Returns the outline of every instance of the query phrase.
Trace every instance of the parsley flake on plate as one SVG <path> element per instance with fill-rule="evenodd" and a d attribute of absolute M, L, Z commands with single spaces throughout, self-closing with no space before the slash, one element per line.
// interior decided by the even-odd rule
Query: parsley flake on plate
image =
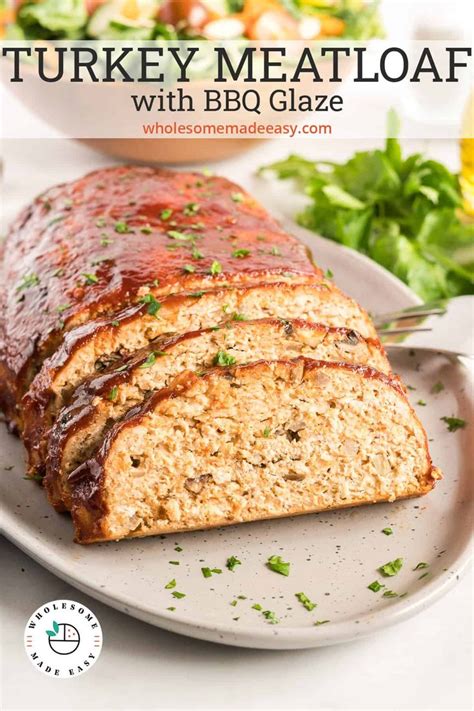
<path fill-rule="evenodd" d="M 384 587 L 386 587 L 382 584 L 381 584 L 376 580 L 366 587 L 369 587 L 367 588 L 374 592 L 378 592 Z"/>
<path fill-rule="evenodd" d="M 455 432 L 459 429 L 462 429 L 466 427 L 467 422 L 461 418 L 444 416 L 444 417 L 439 418 L 446 423 L 449 432 Z"/>
<path fill-rule="evenodd" d="M 157 314 L 161 307 L 161 303 L 157 300 L 153 294 L 149 293 L 143 296 L 139 301 L 140 303 L 147 304 L 147 313 L 153 316 Z"/>
<path fill-rule="evenodd" d="M 382 528 L 382 533 L 388 536 L 393 534 L 393 531 L 391 527 L 387 527 L 383 529 Z"/>
<path fill-rule="evenodd" d="M 290 570 L 290 563 L 282 560 L 281 556 L 273 555 L 267 561 L 267 567 L 274 572 L 278 573 L 285 576 L 289 576 Z"/>
<path fill-rule="evenodd" d="M 403 565 L 403 558 L 398 558 L 394 560 L 385 564 L 378 569 L 381 574 L 386 577 L 391 577 L 397 575 L 401 569 Z"/>
<path fill-rule="evenodd" d="M 296 598 L 298 599 L 305 608 L 306 610 L 311 611 L 316 607 L 317 607 L 317 604 L 310 601 L 310 600 L 306 594 L 302 592 L 298 592 L 300 593 L 295 593 Z"/>
<path fill-rule="evenodd" d="M 164 585 L 165 589 L 172 589 L 176 587 L 176 581 L 175 579 L 171 579 L 165 586 Z"/>
<path fill-rule="evenodd" d="M 241 565 L 241 561 L 235 556 L 232 556 L 227 559 L 226 566 L 230 571 L 234 571 L 237 566 Z"/>

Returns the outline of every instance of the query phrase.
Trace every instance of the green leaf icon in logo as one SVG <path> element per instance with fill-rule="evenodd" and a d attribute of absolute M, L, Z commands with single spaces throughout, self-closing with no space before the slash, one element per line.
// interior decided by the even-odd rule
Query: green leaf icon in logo
<path fill-rule="evenodd" d="M 48 636 L 49 637 L 54 637 L 59 631 L 59 624 L 55 621 L 53 621 L 53 630 L 47 630 L 46 633 Z"/>

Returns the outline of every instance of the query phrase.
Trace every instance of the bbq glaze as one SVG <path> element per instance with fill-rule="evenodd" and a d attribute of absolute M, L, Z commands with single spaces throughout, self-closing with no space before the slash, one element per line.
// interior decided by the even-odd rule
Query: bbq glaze
<path fill-rule="evenodd" d="M 212 288 L 226 283 L 280 281 L 287 279 L 311 280 L 321 276 L 302 244 L 283 230 L 254 199 L 238 186 L 224 178 L 192 173 L 179 173 L 146 167 L 121 167 L 95 171 L 80 180 L 50 188 L 19 214 L 6 239 L 0 299 L 0 404 L 9 418 L 18 421 L 16 406 L 44 358 L 53 352 L 62 340 L 65 331 L 102 313 L 112 313 L 138 301 L 143 287 L 158 295 L 199 288 Z"/>

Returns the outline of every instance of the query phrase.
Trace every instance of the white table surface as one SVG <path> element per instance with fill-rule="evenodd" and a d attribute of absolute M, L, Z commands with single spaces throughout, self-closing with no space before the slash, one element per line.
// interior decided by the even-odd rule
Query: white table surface
<path fill-rule="evenodd" d="M 2 708 L 7 709 L 398 709 L 471 709 L 471 612 L 472 578 L 466 575 L 451 592 L 419 616 L 367 639 L 330 648 L 287 652 L 267 652 L 224 647 L 176 636 L 135 620 L 96 602 L 54 577 L 6 541 L 0 540 L 2 655 Z M 69 681 L 50 680 L 33 669 L 23 649 L 23 630 L 27 617 L 41 604 L 57 598 L 72 598 L 87 604 L 100 618 L 105 639 L 101 657 L 90 673 Z M 2 188 L 2 230 L 21 205 L 44 187 L 64 179 L 70 179 L 112 161 L 70 141 L 15 141 L 4 144 L 5 182 Z M 266 185 L 249 178 L 253 167 L 286 155 L 291 150 L 340 157 L 354 150 L 355 146 L 340 142 L 298 145 L 281 142 L 268 143 L 236 161 L 220 164 L 219 171 L 246 183 L 264 203 Z M 457 154 L 453 145 L 439 142 L 435 144 L 409 147 L 427 150 L 456 168 Z M 288 197 L 281 210 L 287 213 L 296 206 Z"/>

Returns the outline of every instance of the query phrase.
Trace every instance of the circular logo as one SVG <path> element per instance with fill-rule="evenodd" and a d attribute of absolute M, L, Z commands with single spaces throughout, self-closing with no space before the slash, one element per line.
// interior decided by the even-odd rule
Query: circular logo
<path fill-rule="evenodd" d="M 26 623 L 24 635 L 25 650 L 33 666 L 48 676 L 58 678 L 74 678 L 89 670 L 98 659 L 102 648 L 102 631 L 99 621 L 91 610 L 78 602 L 69 600 L 56 600 L 44 604 L 35 611 Z"/>

